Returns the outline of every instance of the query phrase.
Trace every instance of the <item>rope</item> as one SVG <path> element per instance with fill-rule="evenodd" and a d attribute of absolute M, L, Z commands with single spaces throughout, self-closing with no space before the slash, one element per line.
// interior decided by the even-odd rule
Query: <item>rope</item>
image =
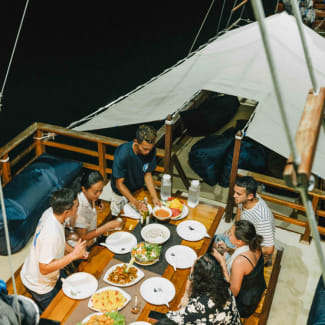
<path fill-rule="evenodd" d="M 5 232 L 6 242 L 8 254 L 9 267 L 13 284 L 14 292 L 14 302 L 16 310 L 16 313 L 18 317 L 19 324 L 21 325 L 21 319 L 19 306 L 17 298 L 17 290 L 16 285 L 13 268 L 11 256 L 11 248 L 10 244 L 8 226 L 7 221 L 7 217 L 5 208 L 4 197 L 3 193 L 1 177 L 0 178 L 0 197 L 2 213 L 4 228 Z"/>
<path fill-rule="evenodd" d="M 8 76 L 11 66 L 16 48 L 20 34 L 22 26 L 25 16 L 29 2 L 29 0 L 26 0 L 26 2 L 22 17 L 18 31 L 14 45 L 11 55 L 10 59 L 6 73 L 5 77 L 0 94 L 0 112 L 1 110 L 2 104 L 1 104 L 5 86 L 7 81 Z"/>
<path fill-rule="evenodd" d="M 232 17 L 233 11 L 231 10 L 231 12 L 226 25 L 225 29 L 227 29 L 230 23 Z M 233 5 L 233 8 L 232 9 L 234 9 L 236 7 L 238 0 L 236 0 Z"/>
<path fill-rule="evenodd" d="M 213 5 L 215 1 L 216 0 L 212 0 L 211 4 L 204 18 L 197 34 L 194 40 L 188 53 L 189 54 L 191 53 L 194 46 L 203 27 L 210 12 Z"/>
<path fill-rule="evenodd" d="M 224 9 L 226 0 L 224 0 L 223 3 L 220 18 L 219 16 L 219 20 L 217 30 L 217 34 L 218 34 L 220 26 L 222 16 L 223 16 Z"/>

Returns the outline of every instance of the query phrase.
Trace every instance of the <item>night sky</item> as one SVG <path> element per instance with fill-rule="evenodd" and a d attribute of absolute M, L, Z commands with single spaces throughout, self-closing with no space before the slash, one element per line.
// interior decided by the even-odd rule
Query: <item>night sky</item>
<path fill-rule="evenodd" d="M 65 126 L 128 92 L 174 64 L 187 55 L 197 32 L 210 5 L 211 0 L 191 1 L 128 1 L 120 2 L 98 0 L 94 1 L 40 1 L 30 0 L 29 5 L 2 101 L 3 106 L 0 115 L 0 147 L 35 121 Z M 2 86 L 10 56 L 25 4 L 25 0 L 0 0 L 0 31 L 1 41 L 0 64 L 0 85 Z M 223 1 L 215 1 L 209 16 L 197 42 L 195 48 L 204 43 L 216 34 Z M 221 22 L 221 27 L 225 26 L 234 2 L 226 0 L 225 13 Z M 242 17 L 252 17 L 251 9 L 247 6 Z M 239 10 L 232 19 L 238 19 Z"/>

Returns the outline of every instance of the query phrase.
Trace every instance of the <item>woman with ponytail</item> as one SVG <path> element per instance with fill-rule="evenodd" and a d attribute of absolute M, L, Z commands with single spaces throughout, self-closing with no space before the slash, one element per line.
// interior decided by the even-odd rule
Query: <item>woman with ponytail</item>
<path fill-rule="evenodd" d="M 231 258 L 226 261 L 224 256 L 219 253 L 216 248 L 221 246 L 217 244 L 213 250 L 213 254 L 220 263 L 223 269 L 226 279 L 229 281 L 232 292 L 236 298 L 237 306 L 241 317 L 248 317 L 253 314 L 257 306 L 266 287 L 264 276 L 264 261 L 261 249 L 261 244 L 263 240 L 262 236 L 256 234 L 255 226 L 250 222 L 246 220 L 241 220 L 235 222 L 230 231 L 229 238 L 231 243 L 236 246 L 236 248 Z"/>
<path fill-rule="evenodd" d="M 88 241 L 89 245 L 93 244 L 96 238 L 111 229 L 120 228 L 123 226 L 123 222 L 121 218 L 110 221 L 97 228 L 97 214 L 95 206 L 95 203 L 99 198 L 103 190 L 104 182 L 102 175 L 97 171 L 86 170 L 76 178 L 72 185 L 73 190 L 78 194 L 79 205 L 74 227 L 75 227 L 76 231 L 81 238 Z M 73 224 L 74 222 L 69 221 Z"/>

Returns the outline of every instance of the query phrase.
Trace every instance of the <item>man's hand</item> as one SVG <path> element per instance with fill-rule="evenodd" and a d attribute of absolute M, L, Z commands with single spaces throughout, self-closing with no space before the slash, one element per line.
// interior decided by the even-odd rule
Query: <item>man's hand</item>
<path fill-rule="evenodd" d="M 161 201 L 157 198 L 155 198 L 151 201 L 153 201 L 153 205 L 155 206 L 159 206 L 159 207 L 162 205 Z"/>
<path fill-rule="evenodd" d="M 143 202 L 142 201 L 138 201 L 134 204 L 136 208 L 138 211 L 147 211 L 148 209 L 147 205 Z"/>
<path fill-rule="evenodd" d="M 74 260 L 77 259 L 87 259 L 89 254 L 86 249 L 87 245 L 87 241 L 86 240 L 82 241 L 79 239 L 74 248 L 71 254 L 73 255 Z"/>

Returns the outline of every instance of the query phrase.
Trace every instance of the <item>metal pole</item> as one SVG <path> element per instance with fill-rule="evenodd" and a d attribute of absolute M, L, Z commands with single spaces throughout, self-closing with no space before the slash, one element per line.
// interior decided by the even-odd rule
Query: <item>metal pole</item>
<path fill-rule="evenodd" d="M 314 73 L 312 61 L 309 52 L 307 45 L 304 31 L 303 26 L 303 24 L 300 12 L 298 5 L 297 0 L 290 0 L 296 20 L 298 29 L 300 36 L 307 65 L 312 85 L 314 94 L 318 94 L 319 88 L 317 84 L 317 81 Z"/>
<path fill-rule="evenodd" d="M 252 0 L 252 4 L 254 12 L 255 17 L 258 21 L 262 39 L 263 41 L 264 47 L 268 62 L 273 83 L 281 115 L 287 139 L 291 152 L 293 160 L 295 164 L 299 163 L 300 159 L 297 153 L 295 145 L 292 139 L 288 123 L 287 122 L 286 113 L 284 107 L 282 95 L 280 88 L 280 83 L 279 83 L 271 50 L 270 44 L 269 44 L 267 32 L 264 20 L 265 18 L 264 11 L 260 0 Z"/>
<path fill-rule="evenodd" d="M 306 212 L 314 241 L 319 259 L 322 272 L 323 276 L 323 281 L 325 287 L 325 259 L 320 242 L 320 237 L 316 222 L 315 215 L 312 205 L 311 201 L 308 199 L 307 190 L 306 188 L 302 187 L 297 187 L 300 192 L 303 202 L 304 205 L 306 209 Z"/>
<path fill-rule="evenodd" d="M 11 250 L 9 238 L 9 234 L 7 221 L 7 217 L 5 208 L 3 191 L 2 186 L 2 181 L 0 176 L 0 197 L 2 213 L 3 218 L 4 226 L 8 256 L 9 266 L 14 289 L 14 302 L 16 310 L 19 323 L 21 325 L 21 322 L 20 311 L 17 296 L 17 292 L 15 279 L 12 265 L 11 254 Z"/>

